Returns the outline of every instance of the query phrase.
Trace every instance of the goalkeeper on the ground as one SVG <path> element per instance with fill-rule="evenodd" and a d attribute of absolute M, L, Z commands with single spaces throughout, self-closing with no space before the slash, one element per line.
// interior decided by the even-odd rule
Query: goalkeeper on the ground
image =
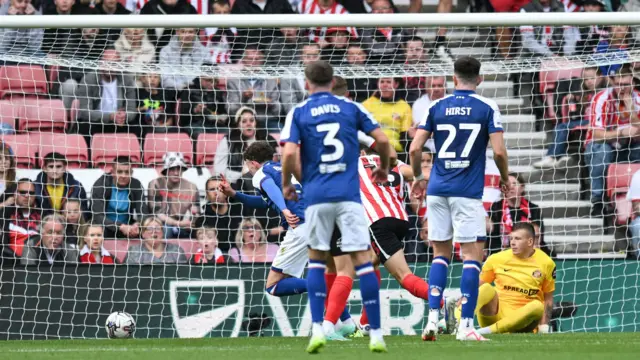
<path fill-rule="evenodd" d="M 535 248 L 535 234 L 533 226 L 529 223 L 523 222 L 515 224 L 510 235 L 510 243 L 511 249 L 492 255 L 486 260 L 481 273 L 478 300 L 475 313 L 481 329 L 477 332 L 483 335 L 494 333 L 517 333 L 537 331 L 541 333 L 549 332 L 549 323 L 553 308 L 553 293 L 555 289 L 556 266 L 553 260 L 539 249 Z"/>

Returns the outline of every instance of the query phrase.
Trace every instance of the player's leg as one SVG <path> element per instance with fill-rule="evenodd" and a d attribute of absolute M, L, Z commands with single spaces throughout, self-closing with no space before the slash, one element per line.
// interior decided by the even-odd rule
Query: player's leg
<path fill-rule="evenodd" d="M 451 212 L 447 198 L 436 196 L 428 196 L 427 201 L 429 230 L 429 237 L 434 253 L 428 281 L 429 285 L 429 309 L 427 325 L 423 331 L 422 338 L 426 341 L 435 341 L 438 330 L 441 303 L 447 282 L 448 272 L 448 268 L 452 251 L 452 244 L 453 232 Z"/>
<path fill-rule="evenodd" d="M 346 340 L 345 336 L 349 335 L 357 330 L 356 325 L 347 309 L 347 302 L 352 289 L 354 275 L 353 264 L 348 254 L 340 254 L 333 257 L 336 269 L 336 277 L 333 285 L 328 294 L 328 298 L 323 325 L 324 331 L 328 340 Z M 343 322 L 342 326 L 337 326 L 339 320 Z"/>
<path fill-rule="evenodd" d="M 517 309 L 513 309 L 505 306 L 501 306 L 499 320 L 489 326 L 479 329 L 478 333 L 482 334 L 501 333 L 507 333 L 530 332 L 537 327 L 544 313 L 544 306 L 542 302 L 538 300 L 532 300 L 532 301 Z"/>
<path fill-rule="evenodd" d="M 275 296 L 286 296 L 304 293 L 307 291 L 307 281 L 301 278 L 308 261 L 308 252 L 304 235 L 306 228 L 306 224 L 303 224 L 296 228 L 288 230 L 280 246 L 280 250 L 273 261 L 266 283 L 266 292 Z"/>
<path fill-rule="evenodd" d="M 477 306 L 476 304 L 475 314 L 478 320 L 480 327 L 488 327 L 500 320 L 499 315 L 499 297 L 494 287 L 490 284 L 484 284 L 479 288 Z"/>
<path fill-rule="evenodd" d="M 380 286 L 371 261 L 371 255 L 369 251 L 370 245 L 370 239 L 363 206 L 361 204 L 353 202 L 340 202 L 338 208 L 336 222 L 342 234 L 342 239 L 341 250 L 350 253 L 358 277 L 360 282 L 360 289 L 363 306 L 367 312 L 370 328 L 370 350 L 374 352 L 386 352 L 386 346 L 383 339 L 382 332 L 380 314 Z"/>
<path fill-rule="evenodd" d="M 460 288 L 462 295 L 461 299 L 462 305 L 460 322 L 457 334 L 458 340 L 486 340 L 474 330 L 474 315 L 478 297 L 480 272 L 482 267 L 481 262 L 484 255 L 483 248 L 484 242 L 478 242 L 486 240 L 486 226 L 484 216 L 484 208 L 481 200 L 475 199 L 452 197 L 449 201 L 452 214 L 454 233 L 454 242 L 460 243 L 463 262 L 463 268 Z"/>
<path fill-rule="evenodd" d="M 359 322 L 360 328 L 363 335 L 368 335 L 370 328 L 368 317 L 365 309 L 363 306 Z M 381 273 L 379 268 L 376 264 L 379 260 L 375 253 L 371 248 L 370 253 L 372 256 L 372 263 L 374 266 L 374 272 L 378 281 L 378 284 L 381 285 Z"/>

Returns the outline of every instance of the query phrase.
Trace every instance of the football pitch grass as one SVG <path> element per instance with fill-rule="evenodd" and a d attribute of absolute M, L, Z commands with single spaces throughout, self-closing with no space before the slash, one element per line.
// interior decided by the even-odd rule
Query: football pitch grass
<path fill-rule="evenodd" d="M 386 338 L 389 354 L 371 354 L 368 349 L 368 338 L 344 342 L 329 342 L 320 354 L 310 355 L 303 352 L 309 339 L 303 338 L 165 339 L 91 340 L 66 340 L 10 341 L 0 342 L 0 359 L 43 360 L 47 359 L 74 360 L 132 359 L 139 360 L 194 360 L 205 359 L 228 360 L 248 360 L 347 359 L 369 359 L 380 358 L 404 360 L 416 359 L 425 360 L 465 359 L 476 360 L 486 359 L 497 360 L 517 359 L 521 360 L 534 359 L 599 359 L 638 359 L 640 355 L 640 333 L 579 333 L 573 334 L 525 335 L 493 335 L 490 342 L 476 343 L 459 343 L 450 335 L 441 336 L 437 342 L 422 342 L 418 336 L 390 336 Z"/>

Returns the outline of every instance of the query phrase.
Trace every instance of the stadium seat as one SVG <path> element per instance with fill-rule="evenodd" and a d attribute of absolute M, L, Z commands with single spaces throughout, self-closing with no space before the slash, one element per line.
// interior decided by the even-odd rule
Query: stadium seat
<path fill-rule="evenodd" d="M 219 142 L 224 138 L 224 134 L 203 134 L 205 133 L 199 135 L 197 139 L 196 152 L 196 165 L 209 165 L 213 164 L 215 155 Z"/>
<path fill-rule="evenodd" d="M 18 114 L 19 120 L 19 130 L 24 131 L 32 131 L 37 130 L 49 132 L 64 132 L 67 125 L 67 112 L 62 101 L 58 99 L 51 99 L 25 98 L 13 104 L 20 104 L 20 109 Z"/>
<path fill-rule="evenodd" d="M 103 247 L 115 258 L 117 263 L 122 263 L 126 257 L 128 250 L 130 246 L 139 244 L 141 240 L 104 240 Z"/>
<path fill-rule="evenodd" d="M 616 216 L 616 224 L 626 224 L 632 213 L 631 202 L 626 199 L 626 194 L 629 188 L 633 176 L 635 172 L 640 171 L 640 164 L 626 163 L 618 163 L 609 165 L 607 177 L 607 193 L 612 202 L 614 203 Z"/>
<path fill-rule="evenodd" d="M 47 76 L 43 67 L 35 65 L 19 65 L 17 66 L 6 66 L 0 67 L 0 99 L 13 94 L 23 95 L 44 95 L 48 93 Z"/>
<path fill-rule="evenodd" d="M 42 136 L 40 140 L 40 146 L 38 152 L 41 168 L 43 165 L 43 157 L 53 152 L 57 152 L 66 156 L 69 168 L 87 168 L 89 163 L 88 148 L 85 140 L 83 136 L 75 134 L 53 134 L 49 136 Z"/>
<path fill-rule="evenodd" d="M 119 156 L 127 156 L 131 158 L 134 168 L 141 159 L 141 153 L 139 141 L 134 134 L 97 134 L 92 137 L 91 144 L 93 166 L 97 168 L 108 169 L 115 158 Z"/>
<path fill-rule="evenodd" d="M 18 108 L 10 101 L 4 100 L 0 100 L 0 123 L 8 124 L 15 129 L 16 127 L 16 120 L 18 117 Z"/>
<path fill-rule="evenodd" d="M 162 166 L 163 159 L 164 154 L 168 152 L 182 152 L 187 163 L 192 165 L 193 155 L 193 145 L 188 135 L 183 133 L 178 133 L 176 134 L 149 134 L 145 137 L 144 146 L 144 164 L 150 166 Z"/>
<path fill-rule="evenodd" d="M 581 77 L 583 65 L 581 62 L 571 61 L 564 62 L 560 69 L 556 60 L 552 60 L 550 61 L 542 61 L 541 68 L 539 75 L 539 79 L 540 93 L 545 103 L 545 118 L 556 120 L 558 116 L 557 117 L 555 106 L 555 95 L 556 85 L 559 80 L 565 79 L 569 79 L 573 77 Z M 547 68 L 552 68 L 552 70 L 544 70 Z"/>
<path fill-rule="evenodd" d="M 16 135 L 4 135 L 1 137 L 2 141 L 7 142 L 13 151 L 16 162 L 16 167 L 23 169 L 36 168 L 36 161 L 39 144 L 38 136 L 32 136 L 32 134 L 18 134 Z"/>
<path fill-rule="evenodd" d="M 200 246 L 197 240 L 181 239 L 167 239 L 166 242 L 178 245 L 183 249 L 188 260 L 190 260 L 194 253 L 196 253 Z"/>

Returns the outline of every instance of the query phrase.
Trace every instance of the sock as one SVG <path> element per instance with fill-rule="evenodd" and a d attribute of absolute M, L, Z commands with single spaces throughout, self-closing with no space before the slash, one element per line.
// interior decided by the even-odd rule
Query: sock
<path fill-rule="evenodd" d="M 371 329 L 380 329 L 381 325 L 380 312 L 380 303 L 379 294 L 380 286 L 375 273 L 373 266 L 370 262 L 366 263 L 356 267 L 356 274 L 358 275 L 360 282 L 360 288 L 362 299 L 364 309 L 365 308 Z"/>
<path fill-rule="evenodd" d="M 325 335 L 328 335 L 334 333 L 336 328 L 333 322 L 332 324 L 330 321 L 324 320 L 322 324 L 323 330 Z"/>
<path fill-rule="evenodd" d="M 348 305 L 345 304 L 345 307 L 341 315 L 340 316 L 340 321 L 346 324 L 350 323 L 354 323 L 355 324 L 351 317 L 351 316 L 348 310 Z"/>
<path fill-rule="evenodd" d="M 484 327 L 477 330 L 478 334 L 483 335 L 491 334 L 492 332 L 491 327 Z"/>
<path fill-rule="evenodd" d="M 360 325 L 367 325 L 370 323 L 369 322 L 365 307 L 363 306 L 361 315 L 360 320 Z M 379 269 L 375 269 L 375 274 L 377 278 L 378 282 L 378 284 L 381 284 L 381 273 Z"/>
<path fill-rule="evenodd" d="M 428 298 L 429 304 L 429 308 L 433 310 L 438 309 L 439 310 L 443 295 L 447 282 L 449 259 L 440 256 L 433 259 L 429 274 L 429 294 Z"/>
<path fill-rule="evenodd" d="M 295 278 L 291 277 L 282 279 L 274 285 L 265 290 L 270 294 L 276 296 L 286 296 L 298 294 L 301 294 L 307 291 L 307 282 L 305 279 Z"/>
<path fill-rule="evenodd" d="M 328 297 L 328 305 L 326 310 L 325 319 L 335 325 L 345 309 L 352 287 L 353 280 L 347 276 L 337 276 Z"/>
<path fill-rule="evenodd" d="M 461 325 L 469 328 L 473 326 L 473 319 L 478 297 L 479 279 L 481 268 L 480 262 L 469 260 L 463 262 L 463 268 L 460 288 L 462 295 Z"/>
<path fill-rule="evenodd" d="M 413 274 L 409 274 L 402 279 L 401 286 L 414 296 L 425 300 L 429 300 L 429 286 L 424 280 L 417 276 Z"/>
<path fill-rule="evenodd" d="M 325 280 L 327 289 L 327 293 L 330 294 L 335 280 L 338 274 L 334 273 L 325 273 Z M 329 296 L 327 296 L 325 300 L 325 309 L 329 308 L 328 307 Z"/>
<path fill-rule="evenodd" d="M 324 308 L 324 302 L 327 295 L 326 292 L 326 285 L 324 275 L 326 265 L 324 261 L 316 260 L 309 260 L 307 279 L 307 288 L 312 320 L 313 323 L 321 324 L 323 320 Z"/>

